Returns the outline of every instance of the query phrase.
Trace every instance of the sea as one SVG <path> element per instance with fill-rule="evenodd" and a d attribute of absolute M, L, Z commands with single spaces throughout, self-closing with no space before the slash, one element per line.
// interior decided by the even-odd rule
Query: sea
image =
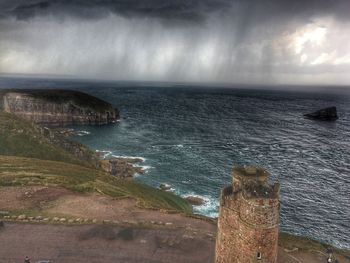
<path fill-rule="evenodd" d="M 265 168 L 271 173 L 270 182 L 280 181 L 281 187 L 281 204 L 280 227 L 282 231 L 305 236 L 343 248 L 350 248 L 350 89 L 331 87 L 265 87 L 236 85 L 232 86 L 168 83 L 142 83 L 14 78 L 0 78 L 0 88 L 55 88 L 80 90 L 110 102 L 120 111 L 121 119 L 116 124 L 101 126 L 72 126 L 77 132 L 75 139 L 97 151 L 102 151 L 106 158 L 114 156 L 125 157 L 141 157 L 142 161 L 135 164 L 145 168 L 145 173 L 136 175 L 135 180 L 156 187 L 167 183 L 176 194 L 183 196 L 198 196 L 205 200 L 204 204 L 194 208 L 195 213 L 213 217 L 218 215 L 218 201 L 221 188 L 232 183 L 231 173 L 232 167 L 238 165 L 257 165 Z M 325 122 L 306 119 L 302 115 L 329 106 L 337 106 L 339 118 L 336 122 Z"/>

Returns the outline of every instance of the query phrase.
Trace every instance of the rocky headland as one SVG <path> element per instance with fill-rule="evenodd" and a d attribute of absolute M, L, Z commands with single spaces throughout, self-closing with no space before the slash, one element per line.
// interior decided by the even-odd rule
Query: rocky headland
<path fill-rule="evenodd" d="M 69 90 L 44 90 L 38 89 L 36 90 L 2 90 L 0 93 L 0 109 L 6 112 L 11 113 L 38 124 L 57 125 L 81 124 L 100 125 L 112 123 L 116 122 L 119 117 L 119 113 L 117 109 L 113 108 L 111 104 L 92 96 L 81 92 Z"/>
<path fill-rule="evenodd" d="M 337 109 L 334 105 L 333 107 L 329 107 L 321 109 L 311 113 L 304 114 L 305 117 L 310 119 L 326 121 L 334 121 L 338 119 Z"/>

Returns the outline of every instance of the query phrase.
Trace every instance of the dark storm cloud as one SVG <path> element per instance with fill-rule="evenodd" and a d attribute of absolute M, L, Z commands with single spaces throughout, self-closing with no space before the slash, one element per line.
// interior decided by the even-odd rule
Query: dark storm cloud
<path fill-rule="evenodd" d="M 43 74 L 64 74 L 91 78 L 137 80 L 186 81 L 244 82 L 266 83 L 270 82 L 307 83 L 339 82 L 350 83 L 350 77 L 347 73 L 350 69 L 350 20 L 350 0 L 113 0 L 0 0 L 0 72 Z"/>
<path fill-rule="evenodd" d="M 85 18 L 98 18 L 111 12 L 121 15 L 133 17 L 138 16 L 156 17 L 168 20 L 201 21 L 205 20 L 208 14 L 215 12 L 223 12 L 230 11 L 234 15 L 239 15 L 246 14 L 245 19 L 257 22 L 261 22 L 278 17 L 290 18 L 297 17 L 308 17 L 320 14 L 323 15 L 328 14 L 337 16 L 342 19 L 350 19 L 350 0 L 145 0 L 56 0 L 0 0 L 0 14 L 3 16 L 15 16 L 19 19 L 27 19 L 36 15 L 51 14 L 55 14 L 77 16 Z"/>
<path fill-rule="evenodd" d="M 230 3 L 224 0 L 211 1 L 209 0 L 197 0 L 193 1 L 181 0 L 166 1 L 158 0 L 150 0 L 146 1 L 140 0 L 118 0 L 114 1 L 108 0 L 91 0 L 87 1 L 77 0 L 57 0 L 47 1 L 23 0 L 21 1 L 1 1 L 0 6 L 2 9 L 2 15 L 13 15 L 20 19 L 24 19 L 32 17 L 36 15 L 41 15 L 46 13 L 57 14 L 73 15 L 85 18 L 98 18 L 109 12 L 115 13 L 120 15 L 129 16 L 145 16 L 180 20 L 199 21 L 203 20 L 205 12 L 210 12 L 227 7 Z"/>

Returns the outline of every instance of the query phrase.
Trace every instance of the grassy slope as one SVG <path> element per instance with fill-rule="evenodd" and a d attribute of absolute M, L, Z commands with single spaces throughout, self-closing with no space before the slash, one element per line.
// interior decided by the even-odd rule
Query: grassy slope
<path fill-rule="evenodd" d="M 89 164 L 77 159 L 71 154 L 64 150 L 53 145 L 39 132 L 38 128 L 27 121 L 21 119 L 11 114 L 0 111 L 0 155 L 5 155 L 26 157 L 66 162 L 83 165 L 89 165 Z"/>
<path fill-rule="evenodd" d="M 318 241 L 310 239 L 305 237 L 292 235 L 287 233 L 280 233 L 279 238 L 279 245 L 284 248 L 291 250 L 295 248 L 297 248 L 302 251 L 312 251 L 314 252 L 319 251 L 323 252 L 327 250 L 326 249 L 331 247 L 329 245 L 321 243 Z M 350 259 L 350 252 L 349 250 L 334 248 L 336 247 L 332 247 L 333 253 L 334 251 L 334 257 L 341 261 L 342 262 L 348 262 Z"/>
<path fill-rule="evenodd" d="M 107 102 L 95 97 L 88 94 L 77 91 L 69 90 L 58 90 L 36 89 L 4 89 L 0 91 L 0 98 L 4 94 L 8 92 L 15 92 L 24 93 L 33 96 L 34 98 L 43 99 L 49 102 L 60 103 L 64 103 L 68 101 L 72 101 L 76 105 L 89 108 L 96 111 L 103 112 L 107 110 L 112 112 L 113 108 L 112 105 Z"/>
<path fill-rule="evenodd" d="M 0 186 L 13 186 L 34 185 L 57 186 L 62 186 L 68 189 L 79 192 L 91 192 L 95 191 L 117 198 L 133 197 L 137 199 L 141 207 L 182 211 L 188 213 L 192 211 L 187 202 L 175 195 L 132 181 L 123 180 L 106 174 L 101 171 L 94 169 L 77 165 L 59 162 L 29 158 L 16 157 L 12 156 L 4 156 L 0 155 Z"/>
<path fill-rule="evenodd" d="M 38 130 L 36 126 L 13 115 L 6 113 L 0 111 L 0 185 L 59 185 L 75 191 L 83 192 L 98 191 L 117 198 L 132 197 L 137 198 L 141 206 L 149 208 L 161 208 L 169 210 L 176 210 L 188 213 L 191 212 L 191 207 L 186 201 L 179 197 L 136 182 L 120 180 L 104 173 L 91 167 L 89 163 L 79 160 L 66 151 L 50 143 Z"/>

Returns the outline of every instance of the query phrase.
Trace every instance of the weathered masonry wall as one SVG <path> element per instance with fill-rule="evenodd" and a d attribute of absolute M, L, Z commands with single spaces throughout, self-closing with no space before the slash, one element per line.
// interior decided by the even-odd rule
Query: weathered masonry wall
<path fill-rule="evenodd" d="M 4 100 L 0 95 L 0 110 L 4 110 Z"/>
<path fill-rule="evenodd" d="M 248 183 L 244 178 L 242 183 L 235 181 L 234 186 L 225 187 L 221 193 L 219 218 L 218 223 L 218 233 L 216 247 L 216 263 L 277 263 L 278 240 L 279 208 L 279 187 L 275 186 L 269 186 L 265 180 L 260 180 L 258 183 L 250 178 Z M 270 191 L 259 194 L 260 187 Z"/>

